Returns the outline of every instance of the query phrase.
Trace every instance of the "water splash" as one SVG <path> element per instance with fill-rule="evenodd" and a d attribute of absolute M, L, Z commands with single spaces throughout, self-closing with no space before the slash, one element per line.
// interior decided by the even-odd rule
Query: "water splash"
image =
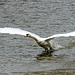
<path fill-rule="evenodd" d="M 60 49 L 64 49 L 66 47 L 58 44 L 52 44 L 52 48 L 56 50 Z"/>

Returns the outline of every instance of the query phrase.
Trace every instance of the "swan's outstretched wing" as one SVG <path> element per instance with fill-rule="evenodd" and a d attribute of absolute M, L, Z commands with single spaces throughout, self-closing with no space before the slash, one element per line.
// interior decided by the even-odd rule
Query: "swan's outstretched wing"
<path fill-rule="evenodd" d="M 0 28 L 0 33 L 5 33 L 12 34 L 25 35 L 26 33 L 30 33 L 30 32 L 22 30 L 18 28 L 10 28 L 6 27 L 4 28 Z"/>
<path fill-rule="evenodd" d="M 46 41 L 49 41 L 55 38 L 62 37 L 66 37 L 75 36 L 75 31 L 73 32 L 62 34 L 56 34 L 51 36 L 47 38 L 46 37 Z"/>
<path fill-rule="evenodd" d="M 39 38 L 41 38 L 39 36 L 33 33 L 23 30 L 22 30 L 18 28 L 12 28 L 6 27 L 4 28 L 0 28 L 0 33 L 6 33 L 13 34 L 24 35 L 25 36 L 27 34 L 31 34 L 31 35 L 36 37 Z M 75 31 L 73 32 L 62 34 L 56 34 L 46 38 L 44 38 L 44 40 L 49 41 L 55 38 L 60 37 L 64 37 L 75 36 Z"/>
<path fill-rule="evenodd" d="M 4 33 L 13 34 L 24 35 L 25 37 L 26 34 L 30 34 L 34 36 L 38 36 L 39 38 L 39 36 L 33 33 L 23 30 L 22 30 L 18 28 L 12 28 L 7 27 L 3 28 L 0 28 L 0 33 Z"/>

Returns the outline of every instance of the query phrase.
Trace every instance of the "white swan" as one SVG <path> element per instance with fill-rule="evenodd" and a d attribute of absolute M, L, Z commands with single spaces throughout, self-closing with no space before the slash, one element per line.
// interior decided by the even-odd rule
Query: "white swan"
<path fill-rule="evenodd" d="M 64 37 L 75 36 L 75 31 L 73 32 L 62 34 L 56 34 L 46 38 L 42 38 L 39 36 L 33 33 L 23 30 L 22 30 L 18 28 L 10 28 L 4 27 L 6 28 L 0 28 L 0 33 L 6 33 L 13 34 L 24 35 L 25 37 L 29 37 L 34 39 L 38 45 L 44 48 L 46 52 L 47 51 L 48 52 L 49 51 L 53 51 L 53 50 L 49 42 L 51 40 L 52 40 L 57 37 Z"/>
<path fill-rule="evenodd" d="M 49 41 L 57 37 L 64 37 L 75 36 L 75 32 L 70 32 L 72 33 L 60 34 L 56 34 L 52 36 L 45 38 L 41 38 L 41 37 L 29 34 L 25 34 L 27 35 L 24 37 L 29 37 L 34 39 L 37 43 L 37 44 L 45 49 L 45 51 L 49 52 L 47 51 L 53 52 L 53 49 L 50 44 Z"/>

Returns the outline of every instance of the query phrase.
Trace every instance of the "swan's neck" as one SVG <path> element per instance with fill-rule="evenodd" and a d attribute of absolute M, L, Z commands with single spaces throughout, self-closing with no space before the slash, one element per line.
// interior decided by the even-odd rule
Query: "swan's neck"
<path fill-rule="evenodd" d="M 37 42 L 38 41 L 40 37 L 38 36 L 30 36 L 30 38 L 32 38 Z"/>

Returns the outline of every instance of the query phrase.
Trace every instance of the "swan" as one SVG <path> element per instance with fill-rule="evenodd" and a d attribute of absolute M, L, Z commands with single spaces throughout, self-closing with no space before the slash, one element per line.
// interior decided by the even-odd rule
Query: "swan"
<path fill-rule="evenodd" d="M 45 49 L 45 50 L 48 54 L 49 50 L 51 52 L 53 52 L 54 49 L 52 48 L 49 42 L 49 40 L 54 39 L 52 38 L 50 39 L 42 38 L 39 36 L 32 35 L 30 34 L 26 34 L 25 37 L 29 37 L 34 39 L 38 45 Z"/>
<path fill-rule="evenodd" d="M 12 28 L 7 27 L 3 28 L 0 28 L 0 33 L 6 33 L 13 34 L 24 35 L 25 37 L 29 37 L 34 39 L 38 45 L 45 49 L 46 52 L 53 52 L 55 50 L 51 47 L 51 43 L 50 45 L 49 41 L 59 37 L 66 37 L 75 36 L 75 31 L 73 32 L 61 34 L 57 34 L 50 36 L 46 38 L 42 38 L 38 35 L 35 34 L 28 31 L 22 30 L 18 28 Z"/>
<path fill-rule="evenodd" d="M 34 39 L 38 45 L 44 48 L 47 53 L 48 51 L 51 52 L 55 51 L 54 50 L 51 46 L 49 42 L 51 40 L 52 40 L 57 37 L 64 37 L 75 36 L 75 32 L 69 32 L 71 33 L 61 34 L 56 34 L 46 38 L 42 38 L 39 36 L 28 34 L 25 35 L 25 37 L 29 37 Z"/>

